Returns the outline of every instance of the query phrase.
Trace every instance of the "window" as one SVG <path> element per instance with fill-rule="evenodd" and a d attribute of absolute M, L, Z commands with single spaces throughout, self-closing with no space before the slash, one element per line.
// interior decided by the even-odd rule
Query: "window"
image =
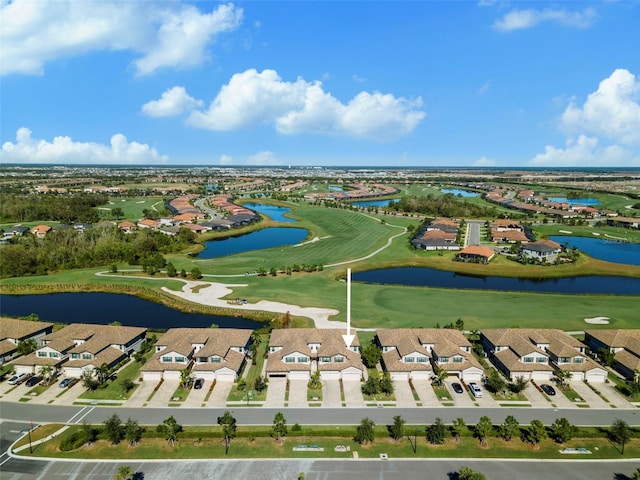
<path fill-rule="evenodd" d="M 162 362 L 165 363 L 172 363 L 173 359 L 171 356 L 163 356 L 162 358 Z"/>
<path fill-rule="evenodd" d="M 559 359 L 559 363 L 569 363 L 570 361 L 570 357 L 560 357 Z"/>
<path fill-rule="evenodd" d="M 415 360 L 414 357 L 405 357 L 405 363 L 414 363 Z"/>
<path fill-rule="evenodd" d="M 463 360 L 463 358 L 459 356 L 455 356 L 454 358 L 453 356 L 453 362 L 456 363 L 461 363 Z"/>
<path fill-rule="evenodd" d="M 56 352 L 49 352 L 49 357 L 54 358 L 58 358 L 59 356 L 60 355 Z"/>
<path fill-rule="evenodd" d="M 438 361 L 440 363 L 449 363 L 449 357 L 440 357 Z"/>
<path fill-rule="evenodd" d="M 299 362 L 297 363 L 307 363 L 309 360 L 309 358 L 305 356 L 301 357 L 298 357 L 297 361 Z"/>
<path fill-rule="evenodd" d="M 321 362 L 326 363 L 327 363 L 331 362 L 331 357 L 321 357 Z"/>
<path fill-rule="evenodd" d="M 425 357 L 417 357 L 417 362 L 420 363 L 425 363 L 427 362 L 427 358 Z"/>
<path fill-rule="evenodd" d="M 72 353 L 71 356 L 72 359 L 78 359 L 80 358 L 80 354 L 76 353 Z"/>
<path fill-rule="evenodd" d="M 38 351 L 38 357 L 47 357 L 47 352 L 43 351 Z"/>
<path fill-rule="evenodd" d="M 221 363 L 221 358 L 217 356 L 213 356 L 215 357 L 211 357 L 211 362 L 214 363 Z"/>
<path fill-rule="evenodd" d="M 82 356 L 83 359 L 90 359 L 88 360 L 92 359 L 92 355 L 89 353 L 83 353 Z"/>
<path fill-rule="evenodd" d="M 585 360 L 581 357 L 576 357 L 573 359 L 573 363 L 580 364 L 582 364 L 584 361 Z"/>
<path fill-rule="evenodd" d="M 338 363 L 340 363 L 344 362 L 344 357 L 342 356 L 336 356 L 335 358 L 334 356 L 334 361 Z"/>
<path fill-rule="evenodd" d="M 542 363 L 546 364 L 547 362 L 547 358 L 545 357 L 537 357 L 536 360 L 537 363 Z"/>
<path fill-rule="evenodd" d="M 177 357 L 175 357 L 175 361 L 179 363 L 184 363 L 186 361 L 185 357 L 181 356 Z"/>
<path fill-rule="evenodd" d="M 523 360 L 524 363 L 532 363 L 534 362 L 534 358 L 530 357 L 524 357 Z"/>
<path fill-rule="evenodd" d="M 285 362 L 288 363 L 295 363 L 295 357 L 285 357 Z"/>

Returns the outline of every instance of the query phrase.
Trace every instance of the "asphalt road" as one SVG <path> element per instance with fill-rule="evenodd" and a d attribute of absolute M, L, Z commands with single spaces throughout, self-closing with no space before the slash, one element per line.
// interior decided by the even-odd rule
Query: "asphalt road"
<path fill-rule="evenodd" d="M 468 230 L 467 245 L 473 246 L 474 245 L 480 245 L 480 228 L 483 223 L 482 221 L 476 221 L 468 220 L 467 222 Z"/>
<path fill-rule="evenodd" d="M 239 408 L 219 409 L 96 407 L 91 406 L 85 407 L 45 405 L 33 405 L 15 402 L 0 402 L 0 418 L 6 420 L 32 420 L 40 422 L 83 423 L 100 423 L 115 413 L 122 419 L 130 417 L 145 425 L 157 425 L 172 414 L 182 425 L 200 425 L 215 424 L 218 417 L 227 410 L 231 410 L 239 425 L 271 425 L 276 412 L 283 412 L 289 424 L 298 423 L 302 425 L 357 425 L 363 417 L 368 417 L 378 424 L 392 424 L 394 416 L 401 415 L 408 424 L 430 424 L 439 416 L 446 424 L 461 416 L 469 424 L 475 424 L 481 416 L 485 415 L 492 419 L 494 424 L 502 423 L 506 416 L 512 415 L 522 424 L 527 424 L 536 418 L 549 425 L 558 418 L 565 417 L 574 425 L 610 426 L 616 418 L 624 419 L 631 426 L 640 426 L 640 416 L 637 409 L 603 409 L 583 408 L 563 409 L 541 408 L 484 408 L 480 407 L 460 408 L 443 407 L 429 408 L 340 408 L 333 409 L 295 408 Z"/>

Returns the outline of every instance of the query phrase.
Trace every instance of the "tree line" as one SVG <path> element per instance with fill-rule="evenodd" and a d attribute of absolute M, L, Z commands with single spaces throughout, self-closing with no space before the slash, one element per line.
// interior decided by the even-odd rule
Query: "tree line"
<path fill-rule="evenodd" d="M 397 201 L 390 202 L 388 209 L 400 212 L 411 212 L 440 217 L 461 218 L 498 217 L 498 212 L 494 207 L 484 206 L 461 199 L 452 194 L 438 195 L 428 194 L 423 196 L 412 195 L 403 197 Z"/>
<path fill-rule="evenodd" d="M 14 277 L 30 275 L 43 275 L 49 272 L 65 269 L 84 268 L 125 262 L 131 265 L 151 265 L 155 268 L 164 268 L 165 261 L 162 255 L 181 251 L 195 243 L 195 234 L 187 229 L 181 229 L 177 235 L 172 237 L 146 228 L 126 235 L 115 226 L 92 227 L 84 232 L 79 232 L 74 229 L 64 229 L 52 231 L 41 239 L 31 235 L 12 239 L 12 243 L 0 248 L 0 277 Z"/>
<path fill-rule="evenodd" d="M 100 194 L 51 195 L 22 194 L 2 193 L 0 197 L 0 219 L 1 223 L 40 221 L 58 221 L 64 223 L 94 223 L 99 221 L 99 212 L 94 208 L 108 203 L 108 197 Z"/>

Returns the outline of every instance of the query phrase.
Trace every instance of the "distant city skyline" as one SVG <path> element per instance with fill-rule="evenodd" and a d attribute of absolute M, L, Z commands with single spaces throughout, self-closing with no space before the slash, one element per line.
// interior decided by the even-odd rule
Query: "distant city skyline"
<path fill-rule="evenodd" d="M 526 167 L 640 167 L 640 2 L 537 2 L 489 0 L 474 2 L 213 2 L 33 0 L 0 0 L 0 162 L 11 163 L 249 166 Z"/>

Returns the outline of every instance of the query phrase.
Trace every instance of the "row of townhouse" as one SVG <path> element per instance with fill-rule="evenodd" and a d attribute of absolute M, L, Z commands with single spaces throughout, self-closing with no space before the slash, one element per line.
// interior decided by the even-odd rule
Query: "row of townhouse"
<path fill-rule="evenodd" d="M 593 353 L 597 355 L 603 349 L 609 350 L 614 356 L 613 368 L 628 381 L 640 381 L 640 330 L 614 329 L 607 329 L 603 330 L 590 330 L 585 332 L 585 342 Z"/>
<path fill-rule="evenodd" d="M 68 377 L 80 378 L 85 371 L 90 371 L 104 364 L 112 368 L 133 353 L 139 351 L 142 343 L 146 337 L 147 329 L 139 327 L 129 327 L 106 325 L 80 324 L 71 324 L 61 329 L 45 335 L 38 338 L 38 347 L 33 353 L 17 358 L 13 363 L 17 374 L 25 373 L 30 374 L 38 373 L 41 367 L 48 366 Z"/>
<path fill-rule="evenodd" d="M 40 338 L 53 332 L 54 323 L 21 320 L 5 317 L 0 317 L 0 365 L 5 363 L 11 360 L 17 356 L 17 350 L 19 342 L 24 342 L 32 340 L 38 344 Z"/>

